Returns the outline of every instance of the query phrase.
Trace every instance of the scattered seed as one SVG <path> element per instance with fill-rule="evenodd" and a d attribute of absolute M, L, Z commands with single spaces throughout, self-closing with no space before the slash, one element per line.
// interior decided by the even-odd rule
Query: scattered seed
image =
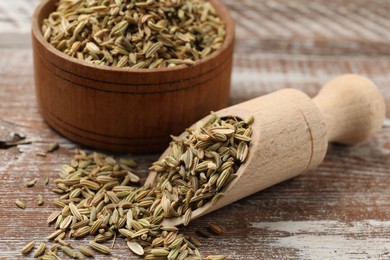
<path fill-rule="evenodd" d="M 60 195 L 65 193 L 64 190 L 60 189 L 52 189 L 53 192 L 59 194 L 60 194 Z"/>
<path fill-rule="evenodd" d="M 55 211 L 51 213 L 47 219 L 47 223 L 51 223 L 57 219 L 57 217 L 61 215 L 61 211 Z"/>
<path fill-rule="evenodd" d="M 21 200 L 17 199 L 13 202 L 15 202 L 16 206 L 22 209 L 25 209 L 25 202 L 24 204 Z"/>
<path fill-rule="evenodd" d="M 192 243 L 193 244 L 197 247 L 200 247 L 202 245 L 199 240 L 195 237 L 194 236 L 190 236 L 190 240 Z"/>
<path fill-rule="evenodd" d="M 83 217 L 77 208 L 73 203 L 70 203 L 69 206 L 69 208 L 71 212 L 73 215 L 74 216 L 80 221 L 84 220 L 83 219 Z"/>
<path fill-rule="evenodd" d="M 60 241 L 64 239 L 66 235 L 66 234 L 67 233 L 63 232 L 61 233 L 56 237 L 54 239 L 55 242 L 60 243 Z"/>
<path fill-rule="evenodd" d="M 213 224 L 209 223 L 207 227 L 208 230 L 212 233 L 216 235 L 220 235 L 224 233 L 224 231 L 220 226 Z"/>
<path fill-rule="evenodd" d="M 74 231 L 73 236 L 76 238 L 80 238 L 85 236 L 90 233 L 91 229 L 91 227 L 89 226 L 83 226 L 85 227 L 81 227 Z"/>
<path fill-rule="evenodd" d="M 49 180 L 50 180 L 48 176 L 45 176 L 45 180 L 44 181 L 45 185 L 48 185 L 49 184 Z"/>
<path fill-rule="evenodd" d="M 36 257 L 38 257 L 42 255 L 43 254 L 44 254 L 46 248 L 46 244 L 45 243 L 41 243 L 38 247 L 34 252 L 33 256 Z"/>
<path fill-rule="evenodd" d="M 56 243 L 57 241 L 60 245 L 69 247 L 72 245 L 68 242 L 66 242 L 61 239 L 59 239 L 58 237 L 55 239 Z"/>
<path fill-rule="evenodd" d="M 76 258 L 76 251 L 71 248 L 67 246 L 62 246 L 60 247 L 63 252 L 68 256 L 74 258 Z"/>
<path fill-rule="evenodd" d="M 46 238 L 50 240 L 52 239 L 55 239 L 56 238 L 63 233 L 65 232 L 61 229 L 55 231 Z"/>
<path fill-rule="evenodd" d="M 153 249 L 149 252 L 153 255 L 159 257 L 163 257 L 168 255 L 169 253 L 169 251 L 164 249 L 156 248 L 157 249 Z"/>
<path fill-rule="evenodd" d="M 142 246 L 136 242 L 127 242 L 127 245 L 132 252 L 136 254 L 142 256 L 140 255 L 144 255 L 144 250 Z"/>
<path fill-rule="evenodd" d="M 55 142 L 56 143 L 51 143 L 49 144 L 47 149 L 46 152 L 49 153 L 50 153 L 58 149 L 59 148 L 59 144 Z"/>
<path fill-rule="evenodd" d="M 184 240 L 184 237 L 183 236 L 179 236 L 177 237 L 169 244 L 168 248 L 175 248 L 181 245 Z"/>
<path fill-rule="evenodd" d="M 44 199 L 42 195 L 40 193 L 38 196 L 38 202 L 37 202 L 39 206 L 43 205 L 44 203 Z"/>
<path fill-rule="evenodd" d="M 53 255 L 47 254 L 44 255 L 40 257 L 39 258 L 39 259 L 44 260 L 57 260 L 57 257 Z"/>
<path fill-rule="evenodd" d="M 89 224 L 89 220 L 88 219 L 84 219 L 84 220 L 77 222 L 73 224 L 70 225 L 71 229 L 76 229 L 87 226 Z"/>
<path fill-rule="evenodd" d="M 95 221 L 91 226 L 90 234 L 92 235 L 96 234 L 96 233 L 102 225 L 103 224 L 103 220 L 101 219 L 99 219 Z"/>
<path fill-rule="evenodd" d="M 104 245 L 97 243 L 93 241 L 89 241 L 89 244 L 91 248 L 101 253 L 106 254 L 110 254 L 112 250 L 108 247 Z"/>
<path fill-rule="evenodd" d="M 38 152 L 37 151 L 36 156 L 45 157 L 48 155 L 44 152 Z"/>
<path fill-rule="evenodd" d="M 26 187 L 32 187 L 36 184 L 37 180 L 36 178 L 33 180 L 27 181 L 26 183 Z"/>
<path fill-rule="evenodd" d="M 72 216 L 70 215 L 68 215 L 61 223 L 59 227 L 60 227 L 60 229 L 64 230 L 68 228 L 72 222 Z"/>
<path fill-rule="evenodd" d="M 32 241 L 30 242 L 24 246 L 21 250 L 22 254 L 28 254 L 33 249 L 35 245 L 35 241 Z"/>
<path fill-rule="evenodd" d="M 94 257 L 94 253 L 89 248 L 82 246 L 81 246 L 77 249 L 84 255 L 90 257 Z"/>
<path fill-rule="evenodd" d="M 82 260 L 86 259 L 86 256 L 80 252 L 78 251 L 76 251 L 75 254 L 77 259 Z"/>

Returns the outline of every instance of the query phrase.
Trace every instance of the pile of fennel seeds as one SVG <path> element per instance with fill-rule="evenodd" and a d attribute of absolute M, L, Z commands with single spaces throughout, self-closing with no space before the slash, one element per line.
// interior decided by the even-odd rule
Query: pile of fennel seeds
<path fill-rule="evenodd" d="M 72 57 L 95 64 L 119 67 L 142 68 L 151 68 L 174 67 L 181 64 L 191 65 L 196 61 L 209 55 L 221 47 L 225 38 L 225 26 L 223 22 L 218 16 L 213 6 L 206 0 L 65 0 L 59 0 L 56 10 L 43 20 L 41 31 L 45 39 L 57 49 Z"/>
<path fill-rule="evenodd" d="M 141 180 L 133 172 L 135 161 L 122 159 L 116 160 L 112 157 L 97 153 L 88 154 L 82 150 L 78 150 L 69 164 L 61 166 L 60 178 L 56 179 L 57 188 L 53 190 L 61 196 L 53 203 L 58 209 L 48 217 L 47 222 L 54 225 L 55 231 L 47 237 L 55 243 L 51 248 L 42 242 L 34 252 L 34 256 L 43 259 L 55 259 L 60 251 L 70 257 L 82 259 L 92 256 L 94 251 L 109 255 L 112 251 L 109 242 L 112 246 L 118 237 L 126 238 L 129 249 L 134 253 L 150 260 L 165 259 L 203 259 L 198 249 L 201 244 L 196 237 L 182 235 L 177 227 L 168 227 L 160 225 L 163 219 L 169 217 L 185 216 L 185 226 L 189 223 L 192 211 L 209 202 L 214 203 L 223 195 L 223 190 L 236 176 L 237 169 L 247 156 L 252 128 L 253 116 L 245 121 L 238 118 L 220 118 L 213 113 L 206 123 L 197 125 L 196 129 L 188 130 L 188 135 L 182 138 L 174 137 L 171 143 L 172 153 L 152 165 L 151 169 L 159 173 L 155 184 L 139 187 L 133 185 Z M 67 242 L 67 238 L 81 238 L 93 235 L 88 247 L 75 246 Z M 22 253 L 27 254 L 33 249 L 35 244 L 29 243 L 22 249 Z M 213 260 L 226 259 L 221 254 L 204 258 Z"/>

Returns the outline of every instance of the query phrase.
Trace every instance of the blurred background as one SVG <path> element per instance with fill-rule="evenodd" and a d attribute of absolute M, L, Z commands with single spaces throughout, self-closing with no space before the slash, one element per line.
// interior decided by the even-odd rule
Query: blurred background
<path fill-rule="evenodd" d="M 376 82 L 384 94 L 389 112 L 390 88 L 390 2 L 385 0 L 222 0 L 228 7 L 236 23 L 236 44 L 235 59 L 232 89 L 232 102 L 235 103 L 285 87 L 293 87 L 303 90 L 310 95 L 314 95 L 322 84 L 337 74 L 353 72 L 366 75 Z M 30 22 L 32 13 L 39 0 L 0 0 L 0 61 L 2 65 L 8 51 L 17 48 L 23 60 L 14 61 L 20 63 L 31 63 Z M 25 69 L 21 64 L 20 73 L 32 73 L 31 66 Z M 0 73 L 6 73 L 6 68 L 2 67 Z M 6 62 L 14 62 L 12 58 Z M 27 77 L 32 81 L 33 77 Z"/>

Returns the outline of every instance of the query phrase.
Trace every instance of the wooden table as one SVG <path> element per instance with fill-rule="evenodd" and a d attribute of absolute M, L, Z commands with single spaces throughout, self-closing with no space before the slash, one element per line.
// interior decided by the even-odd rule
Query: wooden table
<path fill-rule="evenodd" d="M 349 147 L 332 145 L 324 162 L 317 170 L 278 185 L 233 204 L 193 222 L 184 232 L 191 234 L 209 223 L 219 224 L 227 231 L 225 235 L 201 240 L 205 244 L 200 250 L 205 254 L 225 254 L 231 259 L 390 259 L 390 119 L 386 119 L 384 128 L 374 139 L 359 145 Z M 231 97 L 233 104 L 286 87 L 295 87 L 313 96 L 326 81 L 339 74 L 352 72 L 366 75 L 377 83 L 385 98 L 388 118 L 390 114 L 390 5 L 387 0 L 263 0 L 224 0 L 237 24 L 237 40 Z M 34 240 L 42 241 L 53 229 L 45 225 L 45 220 L 54 207 L 51 202 L 57 196 L 42 184 L 45 176 L 56 177 L 60 163 L 68 162 L 77 144 L 61 137 L 46 125 L 39 113 L 35 100 L 31 48 L 29 37 L 29 19 L 38 0 L 0 1 L 0 125 L 25 133 L 31 143 L 0 150 L 0 259 L 21 259 L 19 250 L 27 241 Z M 129 253 L 123 240 L 119 238 L 112 256 L 121 259 L 139 259 Z M 158 155 L 134 157 L 140 162 L 139 173 L 145 177 L 148 165 L 156 159 Z M 46 157 L 37 157 L 36 153 L 45 149 L 50 142 L 60 142 L 60 149 Z M 24 200 L 28 207 L 24 210 L 18 209 L 13 202 L 17 198 Z M 47 202 L 41 208 L 35 204 L 37 194 L 42 194 Z M 32 188 L 25 188 L 25 181 L 38 177 L 38 184 Z M 98 259 L 107 259 L 99 255 Z"/>

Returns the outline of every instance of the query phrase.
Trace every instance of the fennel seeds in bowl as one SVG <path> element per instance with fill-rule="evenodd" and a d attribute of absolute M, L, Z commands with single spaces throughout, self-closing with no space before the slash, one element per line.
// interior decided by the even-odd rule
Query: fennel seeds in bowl
<path fill-rule="evenodd" d="M 43 20 L 42 33 L 45 39 L 57 49 L 72 57 L 95 64 L 118 67 L 141 68 L 154 68 L 173 67 L 184 64 L 189 65 L 209 55 L 222 46 L 225 36 L 225 29 L 223 21 L 219 18 L 213 6 L 206 0 L 147 0 L 143 1 L 129 0 L 100 0 L 96 1 L 78 0 L 73 1 L 65 0 L 60 0 L 55 11 L 50 14 L 48 18 Z"/>

